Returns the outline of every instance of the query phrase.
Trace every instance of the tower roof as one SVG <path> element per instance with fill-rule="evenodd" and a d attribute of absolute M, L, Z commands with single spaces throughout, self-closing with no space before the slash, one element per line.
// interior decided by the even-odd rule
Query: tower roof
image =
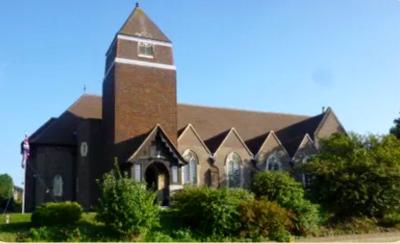
<path fill-rule="evenodd" d="M 121 28 L 118 33 L 133 36 L 139 37 L 156 40 L 160 41 L 171 42 L 168 38 L 154 23 L 145 13 L 143 9 L 137 4 L 135 8 L 129 16 Z"/>

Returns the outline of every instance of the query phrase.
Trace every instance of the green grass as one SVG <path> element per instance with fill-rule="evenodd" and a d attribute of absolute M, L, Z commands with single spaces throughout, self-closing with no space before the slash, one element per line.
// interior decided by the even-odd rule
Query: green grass
<path fill-rule="evenodd" d="M 30 223 L 31 213 L 24 214 L 16 213 L 12 213 L 14 214 L 9 214 L 10 218 L 10 223 L 6 225 L 6 215 L 0 215 L 0 241 L 13 242 L 21 241 L 25 241 L 27 237 L 31 235 L 31 229 L 35 230 L 40 228 L 33 228 Z M 78 228 L 79 230 L 87 241 L 107 240 L 109 235 L 105 229 L 104 225 L 95 221 L 95 213 L 84 213 L 81 219 L 74 228 Z M 52 241 L 50 240 L 44 239 L 42 240 L 34 240 L 37 241 Z M 67 232 L 70 227 L 66 227 Z"/>
<path fill-rule="evenodd" d="M 32 227 L 30 223 L 31 214 L 10 214 L 10 223 L 5 225 L 5 215 L 0 215 L 0 241 L 11 242 L 27 241 L 54 242 L 107 242 L 124 241 L 120 239 L 102 224 L 95 220 L 96 213 L 84 213 L 80 221 L 75 226 L 51 227 Z M 154 242 L 163 241 L 184 241 L 188 242 L 193 241 L 215 241 L 212 237 L 205 239 L 188 230 L 180 229 L 179 224 L 173 217 L 170 211 L 162 210 L 160 217 L 160 222 L 161 226 L 146 236 L 142 237 L 138 241 L 150 241 Z M 369 219 L 361 218 L 343 223 L 338 223 L 334 225 L 322 226 L 320 231 L 319 236 L 333 235 L 336 236 L 346 234 L 375 233 L 394 230 L 395 228 L 387 228 L 380 226 L 375 222 Z M 390 221 L 398 220 L 398 214 L 391 214 Z M 229 241 L 244 241 L 242 240 L 226 240 Z"/>
<path fill-rule="evenodd" d="M 21 235 L 28 232 L 31 226 L 30 225 L 30 220 L 31 214 L 27 214 L 13 213 L 14 214 L 9 214 L 10 218 L 10 223 L 6 225 L 6 215 L 1 215 L 0 218 L 0 241 L 13 242 L 14 242 L 18 241 Z"/>

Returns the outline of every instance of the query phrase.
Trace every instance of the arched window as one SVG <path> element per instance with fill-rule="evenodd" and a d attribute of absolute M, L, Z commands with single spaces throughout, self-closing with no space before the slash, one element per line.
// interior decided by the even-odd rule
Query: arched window
<path fill-rule="evenodd" d="M 237 153 L 233 152 L 227 156 L 226 161 L 226 166 L 227 174 L 228 180 L 227 178 L 228 186 L 231 187 L 240 187 L 241 183 L 241 167 L 242 161 L 240 157 Z"/>
<path fill-rule="evenodd" d="M 54 196 L 61 197 L 63 194 L 63 180 L 61 176 L 60 175 L 56 175 L 53 179 L 53 194 Z"/>
<path fill-rule="evenodd" d="M 281 170 L 281 163 L 278 156 L 274 153 L 267 158 L 266 163 L 266 170 L 269 171 L 276 171 Z"/>
<path fill-rule="evenodd" d="M 302 182 L 304 187 L 308 187 L 310 184 L 310 175 L 306 174 L 307 173 L 302 173 Z M 310 158 L 310 156 L 309 155 L 305 155 L 301 160 L 302 165 L 303 164 L 306 164 Z"/>
<path fill-rule="evenodd" d="M 184 152 L 183 157 L 188 163 L 187 165 L 183 166 L 183 175 L 184 184 L 197 184 L 197 167 L 199 162 L 196 153 L 189 149 Z"/>

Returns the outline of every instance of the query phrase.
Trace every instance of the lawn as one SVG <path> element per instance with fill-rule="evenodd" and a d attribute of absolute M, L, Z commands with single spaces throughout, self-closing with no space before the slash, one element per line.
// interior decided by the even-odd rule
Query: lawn
<path fill-rule="evenodd" d="M 0 241 L 12 242 L 19 241 L 18 237 L 21 233 L 25 233 L 29 231 L 30 227 L 30 220 L 31 214 L 27 214 L 13 213 L 14 214 L 9 214 L 10 218 L 10 223 L 6 225 L 6 215 L 0 215 Z"/>
<path fill-rule="evenodd" d="M 30 213 L 24 214 L 17 213 L 9 214 L 10 218 L 10 223 L 6 225 L 6 219 L 5 215 L 0 215 L 0 241 L 11 242 L 39 241 L 42 242 L 51 241 L 58 242 L 62 241 L 73 242 L 78 242 L 121 241 L 102 224 L 95 220 L 95 212 L 83 213 L 81 220 L 74 226 L 52 227 L 32 227 L 30 221 L 31 215 Z M 174 232 L 176 224 L 174 220 L 170 216 L 169 212 L 165 211 L 161 211 L 161 226 L 154 231 L 154 237 L 160 241 L 173 241 L 169 235 L 169 234 Z"/>
<path fill-rule="evenodd" d="M 18 213 L 10 214 L 10 224 L 5 224 L 6 219 L 5 215 L 0 215 L 0 241 L 11 242 L 24 242 L 28 241 L 51 242 L 109 242 L 122 241 L 112 233 L 102 224 L 95 220 L 95 213 L 83 213 L 81 220 L 75 226 L 53 227 L 33 227 L 30 223 L 31 214 L 20 214 Z M 184 229 L 180 229 L 176 222 L 172 217 L 169 211 L 161 210 L 160 222 L 161 226 L 155 230 L 148 236 L 137 240 L 138 241 L 166 242 L 175 241 L 183 241 L 187 242 L 199 240 L 203 240 L 193 236 L 193 233 Z M 319 236 L 338 236 L 348 234 L 374 233 L 385 232 L 392 232 L 400 230 L 400 225 L 395 228 L 384 228 L 377 225 L 369 220 L 358 220 L 354 223 L 342 224 L 338 226 L 321 227 L 321 231 Z"/>
<path fill-rule="evenodd" d="M 6 215 L 0 215 L 0 241 L 13 242 L 31 240 L 26 238 L 32 235 L 32 230 L 38 229 L 40 228 L 33 228 L 30 223 L 31 213 L 22 214 L 18 213 L 12 213 L 14 214 L 9 214 L 10 218 L 10 223 L 6 225 Z M 73 230 L 77 228 L 84 234 L 82 235 L 88 236 L 87 239 L 92 239 L 94 240 L 98 238 L 103 239 L 100 233 L 104 233 L 103 229 L 104 227 L 103 225 L 95 221 L 95 213 L 84 213 L 81 220 L 79 222 L 76 227 L 66 228 L 65 231 Z M 33 240 L 36 241 L 40 241 L 42 235 L 41 231 L 37 231 L 36 237 L 37 236 L 39 240 Z M 55 229 L 60 230 L 64 228 L 50 227 L 50 232 L 54 232 Z M 41 241 L 50 241 L 46 238 L 45 238 Z M 44 236 L 46 237 L 50 237 L 49 239 L 54 239 L 50 236 Z"/>

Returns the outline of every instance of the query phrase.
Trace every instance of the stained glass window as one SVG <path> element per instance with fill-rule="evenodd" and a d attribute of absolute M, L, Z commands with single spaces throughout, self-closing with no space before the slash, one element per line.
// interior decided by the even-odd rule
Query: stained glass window
<path fill-rule="evenodd" d="M 227 156 L 226 161 L 227 173 L 228 179 L 228 186 L 231 187 L 240 187 L 241 183 L 241 165 L 242 161 L 240 157 L 237 153 L 232 152 Z"/>
<path fill-rule="evenodd" d="M 196 153 L 191 150 L 186 150 L 183 155 L 183 157 L 188 163 L 187 165 L 183 166 L 183 171 L 184 177 L 183 177 L 185 185 L 186 184 L 197 184 L 197 167 L 199 162 Z"/>

